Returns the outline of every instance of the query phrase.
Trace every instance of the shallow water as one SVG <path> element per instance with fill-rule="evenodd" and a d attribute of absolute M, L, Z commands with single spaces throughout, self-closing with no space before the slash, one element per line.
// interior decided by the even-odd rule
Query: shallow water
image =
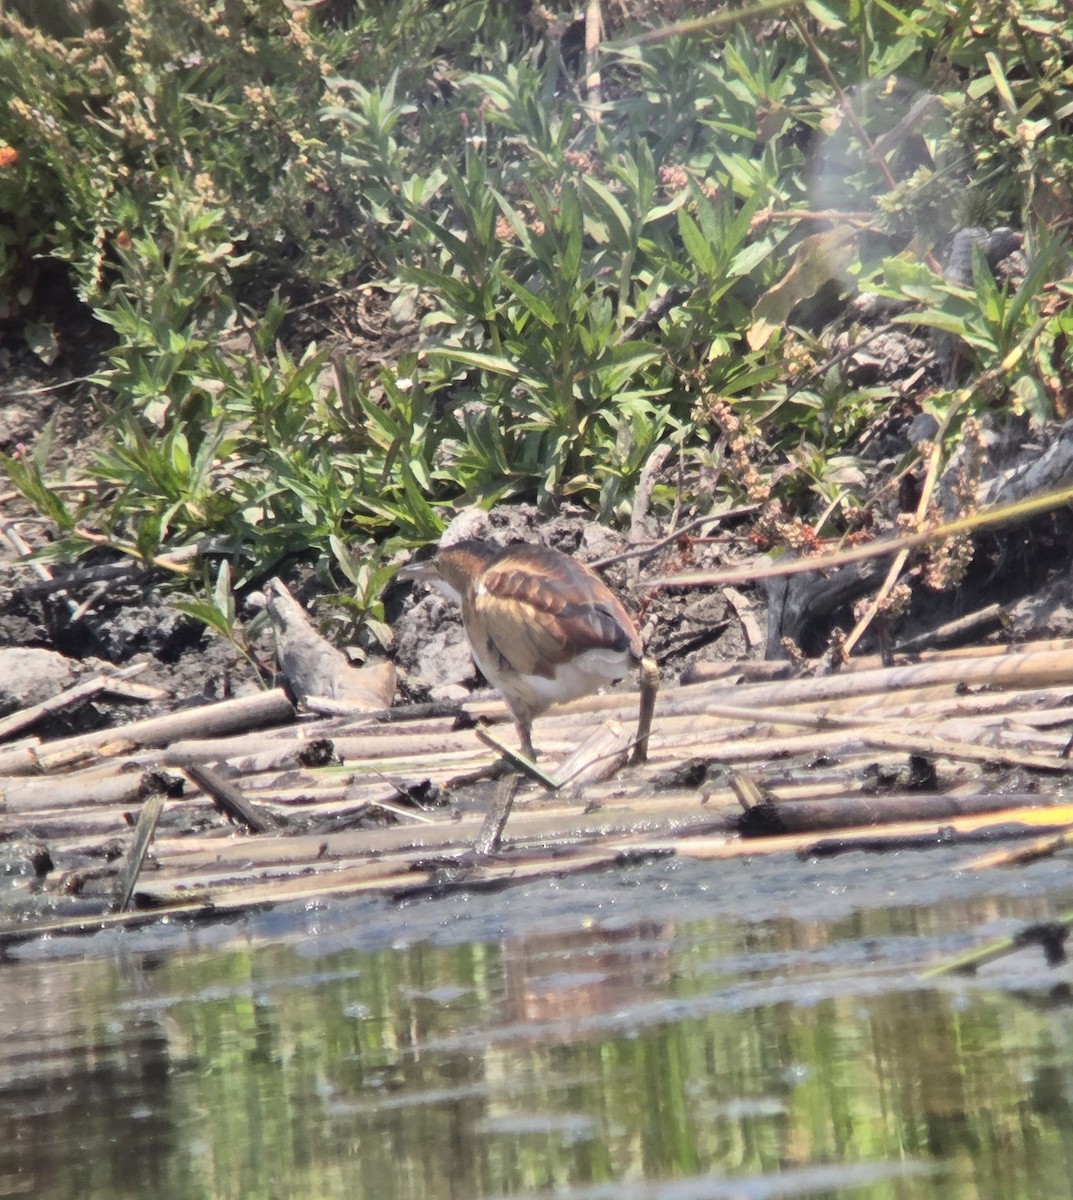
<path fill-rule="evenodd" d="M 925 984 L 918 969 L 942 956 L 1073 907 L 1073 877 L 1063 862 L 1012 872 L 958 873 L 966 852 L 938 851 L 805 864 L 783 858 L 716 864 L 665 861 L 622 871 L 400 906 L 369 901 L 275 910 L 226 924 L 176 925 L 23 945 L 0 963 L 0 1197 L 367 1197 L 379 1200 L 552 1196 L 583 1200 L 694 1200 L 728 1197 L 1057 1197 L 1073 1195 L 1073 1030 L 1066 968 L 1048 968 L 1034 949 L 967 979 Z"/>

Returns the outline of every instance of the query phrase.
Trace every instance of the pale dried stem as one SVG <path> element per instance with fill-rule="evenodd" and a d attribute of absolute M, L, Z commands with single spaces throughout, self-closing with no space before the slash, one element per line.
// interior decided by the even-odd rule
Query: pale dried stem
<path fill-rule="evenodd" d="M 117 728 L 99 730 L 30 747 L 0 751 L 0 774 L 26 774 L 52 770 L 102 752 L 109 744 L 128 747 L 161 746 L 177 739 L 202 734 L 217 735 L 293 719 L 295 710 L 283 691 L 277 690 L 183 710 L 165 716 L 140 720 Z"/>

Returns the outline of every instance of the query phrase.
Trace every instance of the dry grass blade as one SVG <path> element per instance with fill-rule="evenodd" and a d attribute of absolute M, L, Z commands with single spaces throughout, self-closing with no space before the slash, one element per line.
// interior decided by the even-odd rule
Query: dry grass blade
<path fill-rule="evenodd" d="M 128 906 L 167 798 L 165 792 L 161 791 L 146 796 L 135 830 L 135 837 L 116 884 L 110 912 L 123 912 Z"/>
<path fill-rule="evenodd" d="M 745 7 L 723 10 L 701 17 L 671 23 L 630 38 L 623 39 L 612 44 L 613 48 L 617 49 L 634 46 L 642 46 L 669 39 L 710 32 L 720 28 L 737 25 L 745 20 L 770 13 L 784 13 L 789 6 L 785 0 L 751 0 Z"/>
<path fill-rule="evenodd" d="M 550 791 L 554 791 L 559 786 L 554 779 L 523 754 L 494 736 L 486 728 L 477 727 L 474 732 L 478 740 L 496 751 L 517 771 L 529 777 Z"/>

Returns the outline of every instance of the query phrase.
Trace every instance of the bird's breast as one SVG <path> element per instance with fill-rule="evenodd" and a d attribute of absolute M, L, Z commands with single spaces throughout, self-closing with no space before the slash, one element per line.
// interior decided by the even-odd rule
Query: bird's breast
<path fill-rule="evenodd" d="M 523 706 L 534 716 L 553 704 L 566 702 L 597 691 L 604 686 L 620 682 L 627 675 L 633 659 L 628 652 L 604 650 L 590 650 L 558 664 L 538 662 L 534 669 L 516 669 L 492 642 L 472 643 L 474 659 L 484 676 L 513 704 Z"/>

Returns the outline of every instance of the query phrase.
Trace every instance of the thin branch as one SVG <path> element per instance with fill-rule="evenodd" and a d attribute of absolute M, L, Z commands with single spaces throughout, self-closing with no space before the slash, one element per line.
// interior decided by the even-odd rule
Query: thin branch
<path fill-rule="evenodd" d="M 730 583 L 749 582 L 831 569 L 916 548 L 952 537 L 978 532 L 1029 519 L 1073 502 L 1073 487 L 1068 487 L 1037 496 L 988 509 L 911 534 L 881 539 L 861 546 L 826 554 L 775 562 L 768 559 L 757 559 L 745 566 L 713 571 L 684 572 L 676 576 L 659 577 L 646 581 L 649 588 L 714 586 Z"/>

